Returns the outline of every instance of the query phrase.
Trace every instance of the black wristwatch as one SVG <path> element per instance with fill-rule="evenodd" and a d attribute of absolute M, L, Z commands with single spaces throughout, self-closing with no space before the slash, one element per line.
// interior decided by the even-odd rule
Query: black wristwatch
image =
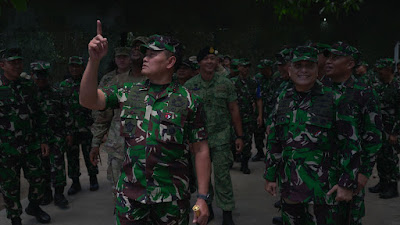
<path fill-rule="evenodd" d="M 210 194 L 202 195 L 204 194 L 197 194 L 197 198 L 203 199 L 204 200 L 208 200 L 210 198 Z"/>
<path fill-rule="evenodd" d="M 245 137 L 243 136 L 236 136 L 236 139 L 239 139 L 237 138 L 243 139 Z"/>

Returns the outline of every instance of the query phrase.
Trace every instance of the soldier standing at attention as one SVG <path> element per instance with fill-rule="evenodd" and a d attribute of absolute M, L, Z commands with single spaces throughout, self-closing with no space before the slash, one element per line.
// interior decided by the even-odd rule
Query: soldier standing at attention
<path fill-rule="evenodd" d="M 99 151 L 102 150 L 108 153 L 108 159 L 107 178 L 111 183 L 113 187 L 113 199 L 116 200 L 116 187 L 121 171 L 125 155 L 124 146 L 124 139 L 120 134 L 120 118 L 121 110 L 119 109 L 108 109 L 101 111 L 97 111 L 96 117 L 91 129 L 93 135 L 92 144 L 92 148 L 90 154 L 90 158 L 93 165 L 97 165 L 99 156 Z M 100 88 L 116 85 L 121 87 L 125 82 L 136 83 L 146 80 L 146 78 L 141 72 L 143 61 L 143 55 L 139 50 L 139 48 L 129 49 L 131 64 L 131 68 L 129 71 L 115 75 L 109 82 L 100 82 Z M 104 135 L 108 135 L 106 141 L 101 145 Z M 138 43 L 146 44 L 135 38 L 134 43 Z M 144 37 L 139 40 L 145 40 Z"/>
<path fill-rule="evenodd" d="M 378 94 L 381 108 L 383 125 L 383 130 L 384 130 L 382 139 L 383 141 L 381 150 L 377 153 L 377 167 L 379 179 L 379 182 L 376 186 L 368 188 L 371 193 L 379 193 L 379 197 L 385 199 L 393 198 L 398 196 L 398 186 L 397 182 L 399 177 L 398 136 L 400 132 L 400 85 L 398 80 L 394 76 L 394 60 L 390 58 L 379 59 L 376 66 L 378 70 L 378 77 L 376 81 L 372 86 Z"/>
<path fill-rule="evenodd" d="M 251 65 L 248 59 L 243 58 L 239 60 L 238 68 L 239 72 L 239 76 L 231 79 L 233 81 L 238 98 L 238 102 L 240 114 L 243 130 L 243 141 L 244 143 L 243 150 L 241 153 L 241 166 L 240 170 L 245 174 L 250 174 L 251 172 L 248 166 L 248 163 L 251 156 L 251 150 L 253 134 L 256 128 L 261 126 L 262 120 L 262 101 L 260 93 L 257 93 L 257 84 L 254 78 L 250 77 L 249 70 Z M 255 112 L 256 108 L 258 110 L 257 119 Z"/>
<path fill-rule="evenodd" d="M 112 79 L 118 74 L 124 73 L 129 71 L 131 67 L 131 58 L 130 60 L 131 48 L 129 47 L 119 47 L 114 49 L 114 61 L 116 65 L 116 69 L 115 69 L 108 73 L 104 75 L 100 81 L 99 86 L 99 87 L 103 87 L 107 85 L 110 81 Z"/>
<path fill-rule="evenodd" d="M 356 79 L 352 73 L 360 54 L 357 49 L 343 42 L 336 42 L 331 48 L 327 49 L 325 53 L 328 57 L 325 65 L 326 76 L 332 80 L 332 89 L 337 92 L 338 104 L 337 110 L 345 112 L 351 112 L 351 115 L 341 119 L 345 120 L 348 118 L 352 120 L 356 120 L 359 127 L 361 142 L 361 164 L 357 178 L 358 186 L 350 206 L 351 210 L 351 215 L 346 215 L 351 217 L 351 224 L 361 224 L 361 220 L 365 215 L 365 211 L 364 200 L 365 192 L 364 188 L 368 180 L 372 173 L 376 158 L 376 154 L 382 145 L 382 120 L 380 107 L 378 97 L 375 91 L 363 82 Z M 347 205 L 341 203 L 340 207 L 342 211 L 347 211 Z"/>
<path fill-rule="evenodd" d="M 83 72 L 85 67 L 82 57 L 76 56 L 71 56 L 69 60 L 68 66 L 71 77 L 65 80 L 60 83 L 60 88 L 63 94 L 64 100 L 68 106 L 73 119 L 73 136 L 68 136 L 67 141 L 68 147 L 67 151 L 68 169 L 68 176 L 74 181 L 68 191 L 68 195 L 73 195 L 80 191 L 81 187 L 79 179 L 80 173 L 79 157 L 80 147 L 81 145 L 82 152 L 87 170 L 90 177 L 90 191 L 96 191 L 99 187 L 97 179 L 98 167 L 93 165 L 90 161 L 89 153 L 90 151 L 92 136 L 90 128 L 93 122 L 90 110 L 82 107 L 79 103 L 80 86 Z"/>
<path fill-rule="evenodd" d="M 62 95 L 58 89 L 50 85 L 49 80 L 49 75 L 50 63 L 42 61 L 37 61 L 30 64 L 34 81 L 39 89 L 38 96 L 38 100 L 42 111 L 49 121 L 48 125 L 50 132 L 49 141 L 50 155 L 42 161 L 46 171 L 46 179 L 45 179 L 47 186 L 45 191 L 45 195 L 40 205 L 47 205 L 53 200 L 51 185 L 51 183 L 55 190 L 54 197 L 54 204 L 62 208 L 68 208 L 68 201 L 64 195 L 64 188 L 66 185 L 65 156 L 64 155 L 66 147 L 65 137 L 72 134 L 66 132 L 71 132 L 72 119 L 68 109 L 66 107 L 62 100 Z"/>
<path fill-rule="evenodd" d="M 233 156 L 231 150 L 231 122 L 233 123 L 237 136 L 235 143 L 236 151 L 240 152 L 243 146 L 243 136 L 237 99 L 235 89 L 229 79 L 215 71 L 217 64 L 216 50 L 212 47 L 206 47 L 199 51 L 197 58 L 200 66 L 200 73 L 187 82 L 185 85 L 191 92 L 199 96 L 204 106 L 206 117 L 206 126 L 209 136 L 208 140 L 214 172 L 214 178 L 215 190 L 210 181 L 209 193 L 210 191 L 210 197 L 207 202 L 210 213 L 209 221 L 214 217 L 212 206 L 213 199 L 215 194 L 217 206 L 223 210 L 223 224 L 234 224 L 232 217 L 232 212 L 235 207 L 235 203 L 231 178 L 230 173 L 230 168 L 233 163 Z"/>
<path fill-rule="evenodd" d="M 23 67 L 22 55 L 20 48 L 9 48 L 0 52 L 0 66 L 4 73 L 0 75 L 0 189 L 4 198 L 7 214 L 7 218 L 11 219 L 13 225 L 20 225 L 21 221 L 22 207 L 20 201 L 20 175 L 21 167 L 24 171 L 24 175 L 29 183 L 29 195 L 28 193 L 29 204 L 25 211 L 28 215 L 35 216 L 38 222 L 43 223 L 49 223 L 51 219 L 49 215 L 40 208 L 39 205 L 44 194 L 45 184 L 44 180 L 45 172 L 43 168 L 41 156 L 48 157 L 49 151 L 46 128 L 47 121 L 38 104 L 37 95 L 37 90 L 33 82 L 20 77 Z"/>
<path fill-rule="evenodd" d="M 351 116 L 351 112 L 345 112 L 335 111 L 336 98 L 334 92 L 317 81 L 318 74 L 317 49 L 307 46 L 299 46 L 293 51 L 289 71 L 292 82 L 279 96 L 271 118 L 272 123 L 268 141 L 265 176 L 265 190 L 275 197 L 277 193 L 277 182 L 279 182 L 282 201 L 282 216 L 284 224 L 344 224 L 337 221 L 338 201 L 350 201 L 357 186 L 357 175 L 360 164 L 360 148 L 357 129 L 358 125 L 355 120 L 341 120 L 340 118 Z"/>
<path fill-rule="evenodd" d="M 182 58 L 183 47 L 181 43 L 167 36 L 154 35 L 150 37 L 149 43 L 143 47 L 146 51 L 141 72 L 149 78 L 144 82 L 136 83 L 125 83 L 123 87 L 112 86 L 103 90 L 97 89 L 97 74 L 100 61 L 107 53 L 108 46 L 107 39 L 102 36 L 101 22 L 97 20 L 97 36 L 92 39 L 88 45 L 90 58 L 82 80 L 80 102 L 83 106 L 100 111 L 107 108 L 121 108 L 121 134 L 125 139 L 125 159 L 121 175 L 117 185 L 117 204 L 116 208 L 117 224 L 146 224 L 150 223 L 181 224 L 188 224 L 190 207 L 189 176 L 190 172 L 189 163 L 189 151 L 186 147 L 187 140 L 192 143 L 198 182 L 198 196 L 196 204 L 200 209 L 199 218 L 195 215 L 193 223 L 206 224 L 208 217 L 208 210 L 206 201 L 210 176 L 210 160 L 204 121 L 204 111 L 196 96 L 192 95 L 188 90 L 171 78 Z"/>

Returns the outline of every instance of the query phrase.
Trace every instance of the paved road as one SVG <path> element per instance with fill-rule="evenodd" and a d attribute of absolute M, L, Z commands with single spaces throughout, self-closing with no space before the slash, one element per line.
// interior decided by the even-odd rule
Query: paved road
<path fill-rule="evenodd" d="M 74 196 L 66 196 L 70 202 L 70 208 L 66 210 L 61 210 L 51 204 L 42 208 L 52 216 L 52 225 L 110 225 L 115 224 L 113 214 L 111 191 L 111 187 L 106 179 L 106 164 L 101 165 L 99 179 L 100 189 L 96 192 L 90 192 L 87 173 L 81 158 L 81 165 L 82 171 L 81 182 L 83 191 Z M 249 175 L 244 175 L 239 170 L 240 165 L 236 162 L 231 171 L 234 187 L 234 192 L 236 200 L 236 209 L 233 214 L 236 225 L 269 225 L 273 216 L 278 216 L 278 211 L 271 205 L 278 199 L 268 195 L 263 188 L 264 183 L 262 176 L 264 164 L 260 162 L 255 163 L 251 162 L 250 167 L 253 172 Z M 366 202 L 367 215 L 364 220 L 364 225 L 400 225 L 400 198 L 385 200 L 379 198 L 374 194 L 367 193 Z M 222 223 L 222 212 L 214 204 L 215 218 L 209 225 L 218 225 Z M 38 224 L 34 218 L 29 216 L 24 213 L 22 217 L 24 225 L 33 225 Z M 11 224 L 5 217 L 5 209 L 0 212 L 0 225 Z M 25 198 L 22 202 L 24 209 L 27 205 L 26 190 L 23 195 Z M 377 179 L 373 177 L 368 186 L 376 185 Z M 25 180 L 23 183 L 23 190 L 27 189 Z M 103 163 L 107 156 L 102 153 Z M 194 196 L 192 199 L 192 206 L 194 203 Z M 0 200 L 0 205 L 3 205 L 2 200 Z"/>

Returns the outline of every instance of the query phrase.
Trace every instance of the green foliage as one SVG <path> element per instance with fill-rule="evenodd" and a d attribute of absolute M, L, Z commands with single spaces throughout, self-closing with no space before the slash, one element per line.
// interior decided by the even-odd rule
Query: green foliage
<path fill-rule="evenodd" d="M 302 19 L 304 15 L 308 13 L 313 10 L 318 10 L 318 14 L 334 14 L 338 15 L 344 12 L 346 14 L 352 11 L 360 11 L 360 5 L 365 1 L 361 0 L 284 0 L 286 1 L 278 0 L 255 0 L 259 1 L 271 3 L 275 13 L 280 20 L 285 17 L 291 17 L 295 19 Z"/>

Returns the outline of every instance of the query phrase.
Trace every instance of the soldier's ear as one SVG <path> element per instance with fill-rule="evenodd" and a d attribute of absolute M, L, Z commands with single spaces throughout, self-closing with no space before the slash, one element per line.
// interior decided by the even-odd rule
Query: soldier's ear
<path fill-rule="evenodd" d="M 168 56 L 167 62 L 168 60 L 167 64 L 167 68 L 169 69 L 174 68 L 174 66 L 176 62 L 176 57 L 174 56 L 170 56 L 169 58 Z"/>
<path fill-rule="evenodd" d="M 351 69 L 353 69 L 355 66 L 355 61 L 352 59 L 351 59 L 348 64 L 348 68 Z"/>

